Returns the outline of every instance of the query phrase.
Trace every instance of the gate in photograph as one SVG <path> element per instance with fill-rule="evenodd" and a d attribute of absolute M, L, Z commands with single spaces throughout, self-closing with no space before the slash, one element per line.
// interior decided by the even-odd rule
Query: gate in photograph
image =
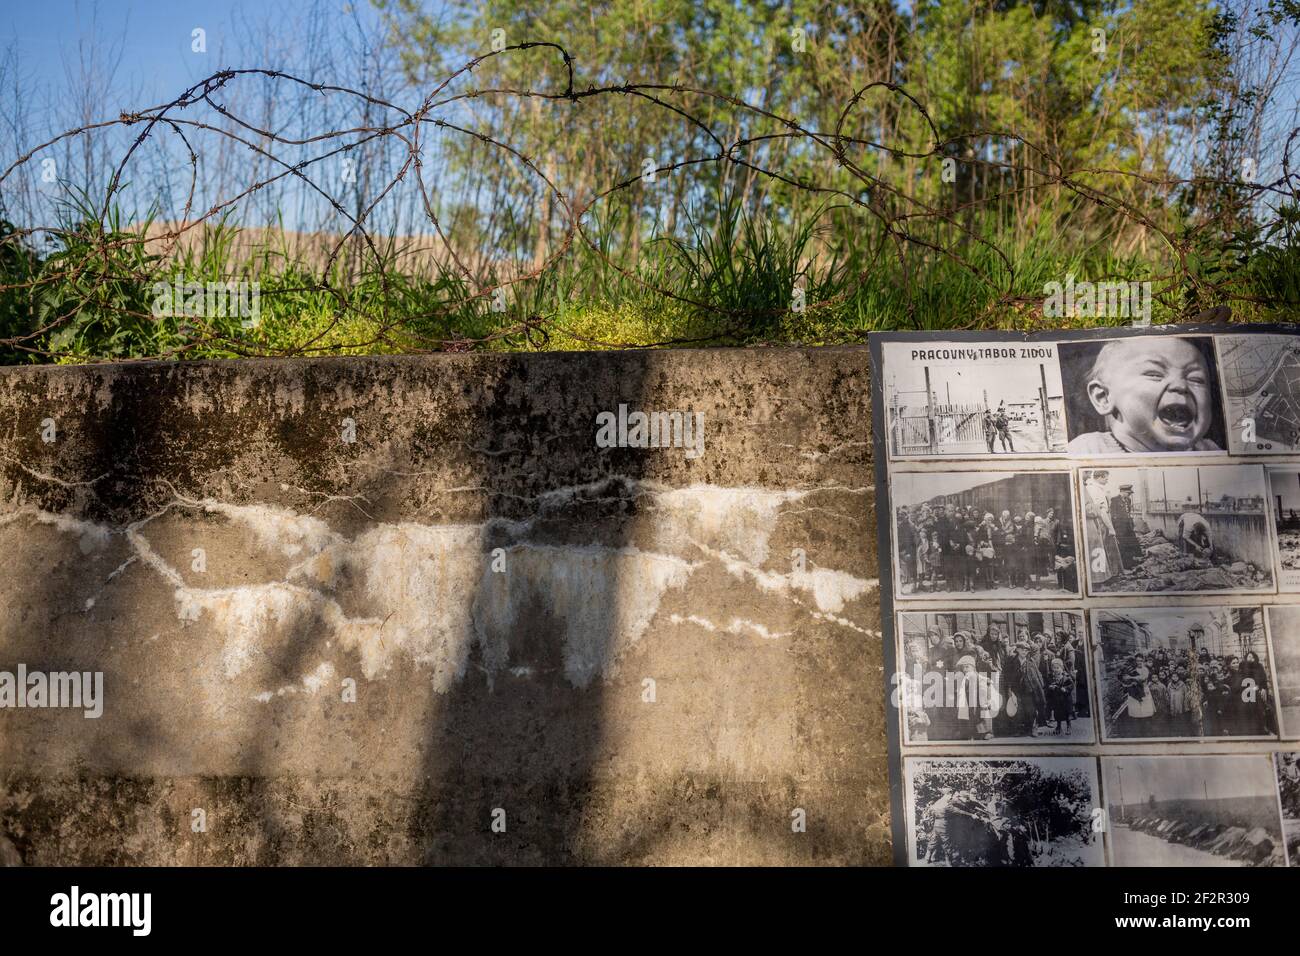
<path fill-rule="evenodd" d="M 977 403 L 932 405 L 931 415 L 927 415 L 923 407 L 900 407 L 894 417 L 896 428 L 893 437 L 895 455 L 950 454 L 987 451 L 983 425 L 984 406 Z"/>

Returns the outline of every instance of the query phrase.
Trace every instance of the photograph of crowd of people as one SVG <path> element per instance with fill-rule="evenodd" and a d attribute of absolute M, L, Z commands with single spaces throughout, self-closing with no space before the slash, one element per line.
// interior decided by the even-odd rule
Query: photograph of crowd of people
<path fill-rule="evenodd" d="M 1270 466 L 1266 468 L 1279 571 L 1278 590 L 1294 593 L 1300 591 L 1300 466 Z"/>
<path fill-rule="evenodd" d="M 894 535 L 897 594 L 902 597 L 935 597 L 970 594 L 991 598 L 1032 595 L 1047 597 L 1079 594 L 1070 476 L 1064 472 L 995 473 L 985 472 L 913 472 L 895 474 L 890 484 L 894 509 Z"/>
<path fill-rule="evenodd" d="M 1065 431 L 1060 374 L 1053 343 L 1026 346 L 1018 343 L 939 343 L 888 343 L 883 347 L 884 390 L 892 458 L 960 457 L 1064 453 Z"/>
<path fill-rule="evenodd" d="M 911 864 L 920 866 L 1021 867 L 1105 865 L 1101 827 L 1097 826 L 1095 810 L 1099 805 L 1096 765 L 1093 758 L 1044 757 L 1011 759 L 908 758 L 905 763 L 908 798 L 908 824 Z"/>
<path fill-rule="evenodd" d="M 903 650 L 903 669 L 896 679 L 906 745 L 939 742 L 1080 744 L 1093 742 L 1086 628 L 1081 611 L 1015 611 L 959 612 L 903 612 L 899 624 Z"/>
<path fill-rule="evenodd" d="M 1289 866 L 1300 866 L 1300 752 L 1283 752 L 1274 754 L 1282 821 L 1283 832 Z"/>
<path fill-rule="evenodd" d="M 1281 736 L 1285 739 L 1300 739 L 1300 606 L 1275 606 L 1268 609 L 1268 621 L 1274 659 L 1273 663 L 1277 686 L 1275 696 L 1278 710 Z"/>
<path fill-rule="evenodd" d="M 1154 335 L 1099 341 L 1066 342 L 1058 344 L 1069 437 L 1067 449 L 1071 455 L 1088 456 L 1192 452 L 1220 452 L 1227 447 L 1215 352 L 1212 337 Z"/>
<path fill-rule="evenodd" d="M 1232 756 L 1115 756 L 1102 758 L 1112 866 L 1285 866 L 1285 861 L 1272 758 L 1269 754 Z"/>
<path fill-rule="evenodd" d="M 1276 696 L 1273 692 L 1263 609 L 1259 607 L 1215 608 L 1158 608 L 1099 609 L 1091 614 L 1099 654 L 1103 739 L 1140 739 L 1267 738 L 1277 736 Z"/>
<path fill-rule="evenodd" d="M 1257 592 L 1273 589 L 1271 545 L 1266 521 L 1264 473 L 1259 465 L 1217 465 L 1156 468 L 1081 469 L 1080 473 L 1085 522 L 1085 556 L 1090 590 L 1094 593 L 1136 593 Z"/>
<path fill-rule="evenodd" d="M 1217 342 L 1226 403 L 1228 448 L 1234 454 L 1293 453 L 1300 449 L 1300 335 L 1224 335 L 1218 337 Z"/>

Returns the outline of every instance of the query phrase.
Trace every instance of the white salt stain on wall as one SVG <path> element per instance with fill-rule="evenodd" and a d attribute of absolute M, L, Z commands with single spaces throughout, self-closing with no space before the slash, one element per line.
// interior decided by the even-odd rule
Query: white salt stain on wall
<path fill-rule="evenodd" d="M 689 552 L 695 541 L 708 541 L 721 550 L 737 552 L 748 562 L 759 565 L 768 559 L 770 538 L 785 504 L 802 500 L 808 493 L 797 490 L 779 491 L 751 488 L 730 488 L 699 484 L 683 488 L 652 491 L 655 508 L 665 519 L 652 525 L 652 534 L 657 547 L 676 553 Z"/>
<path fill-rule="evenodd" d="M 662 596 L 669 588 L 683 588 L 695 566 L 679 558 L 630 548 L 516 546 L 506 551 L 507 571 L 485 570 L 474 603 L 475 625 L 483 646 L 484 661 L 490 675 L 505 666 L 509 650 L 509 635 L 530 624 L 530 609 L 545 608 L 547 615 L 563 627 L 564 676 L 576 687 L 587 687 L 596 676 L 609 677 L 615 673 L 618 658 L 640 639 L 657 612 Z"/>
<path fill-rule="evenodd" d="M 772 632 L 763 624 L 739 617 L 734 617 L 724 626 L 720 626 L 707 619 L 694 614 L 686 616 L 671 614 L 668 621 L 675 625 L 692 624 L 710 632 L 716 632 L 720 631 L 735 635 L 752 634 L 764 639 L 776 639 L 788 636 L 790 632 Z"/>
<path fill-rule="evenodd" d="M 794 590 L 810 593 L 820 612 L 834 614 L 842 611 L 845 605 L 878 588 L 880 580 L 859 578 L 844 572 L 827 568 L 795 569 L 786 573 L 765 570 L 735 557 L 725 551 L 715 551 L 703 548 L 721 561 L 727 571 L 739 579 L 752 579 L 761 591 L 784 594 Z"/>
<path fill-rule="evenodd" d="M 210 499 L 203 499 L 192 504 L 209 513 L 220 514 L 250 530 L 264 550 L 278 550 L 287 557 L 296 557 L 304 553 L 316 553 L 333 543 L 341 540 L 324 521 L 309 515 L 300 515 L 289 509 L 271 505 L 233 505 Z"/>
<path fill-rule="evenodd" d="M 52 526 L 60 532 L 77 536 L 79 548 L 84 555 L 108 546 L 113 531 L 110 527 L 81 519 L 65 514 L 45 511 L 29 505 L 23 505 L 0 515 L 0 525 L 11 523 L 23 517 L 30 517 L 39 524 Z"/>
<path fill-rule="evenodd" d="M 473 635 L 470 602 L 482 574 L 486 556 L 482 544 L 483 528 L 478 525 L 426 525 L 404 523 L 378 525 L 351 541 L 339 539 L 292 568 L 289 579 L 331 591 L 341 588 L 350 603 L 370 608 L 367 621 L 347 621 L 339 636 L 344 646 L 359 653 L 364 675 L 371 680 L 386 672 L 397 659 L 405 658 L 430 668 L 435 688 L 443 692 L 466 674 Z"/>
<path fill-rule="evenodd" d="M 302 677 L 300 684 L 291 684 L 282 686 L 275 691 L 266 691 L 253 695 L 254 700 L 261 703 L 267 703 L 278 697 L 291 696 L 303 693 L 313 697 L 320 692 L 335 676 L 335 670 L 328 661 L 320 663 L 317 668 Z"/>
<path fill-rule="evenodd" d="M 783 509 L 814 492 L 696 485 L 678 489 L 624 478 L 550 491 L 535 497 L 538 515 L 551 515 L 556 508 L 580 509 L 585 501 L 630 497 L 645 507 L 635 537 L 651 550 L 583 545 L 546 545 L 523 541 L 505 548 L 505 571 L 494 571 L 487 533 L 504 529 L 517 538 L 529 534 L 534 520 L 491 519 L 483 524 L 381 523 L 349 540 L 319 518 L 274 505 L 234 505 L 210 499 L 177 498 L 155 514 L 121 530 L 61 515 L 36 513 L 36 519 L 79 537 L 83 546 L 101 547 L 113 533 L 124 533 L 137 559 L 172 584 L 178 619 L 201 623 L 222 635 L 221 668 L 226 679 L 253 677 L 294 641 L 333 642 L 357 656 L 366 679 L 379 679 L 395 665 L 405 661 L 427 668 L 433 688 L 444 693 L 465 676 L 476 645 L 489 680 L 507 668 L 522 674 L 532 662 L 512 660 L 512 641 L 542 618 L 561 633 L 564 676 L 577 688 L 614 675 L 620 658 L 645 635 L 667 591 L 684 588 L 704 557 L 720 562 L 733 575 L 802 605 L 793 592 L 810 593 L 823 618 L 851 625 L 837 613 L 879 583 L 825 568 L 783 573 L 761 569 Z M 251 531 L 260 550 L 296 559 L 284 580 L 221 588 L 193 587 L 155 551 L 142 531 L 147 523 L 173 507 L 216 514 Z M 705 617 L 672 615 L 671 624 L 689 622 L 710 631 L 775 639 L 789 635 L 740 616 L 718 624 Z M 292 684 L 257 695 L 259 700 L 291 693 Z"/>

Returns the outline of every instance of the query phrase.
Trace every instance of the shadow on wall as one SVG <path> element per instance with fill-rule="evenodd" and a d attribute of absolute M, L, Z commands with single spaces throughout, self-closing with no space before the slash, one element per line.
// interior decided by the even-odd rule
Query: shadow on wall
<path fill-rule="evenodd" d="M 565 864 L 591 862 L 583 829 L 599 824 L 588 817 L 605 730 L 606 669 L 616 655 L 620 628 L 632 627 L 646 593 L 635 593 L 638 583 L 654 590 L 658 582 L 636 580 L 644 561 L 668 561 L 634 551 L 633 527 L 638 518 L 638 483 L 645 471 L 644 451 L 594 448 L 596 412 L 625 404 L 642 407 L 645 361 L 602 362 L 584 389 L 574 387 L 585 378 L 575 359 L 563 357 L 533 362 L 530 375 L 496 382 L 478 420 L 456 426 L 475 446 L 492 450 L 481 456 L 488 520 L 482 559 L 486 567 L 472 599 L 472 625 L 476 635 L 466 675 L 444 694 L 435 696 L 424 755 L 424 792 L 413 824 L 429 864 Z"/>
<path fill-rule="evenodd" d="M 106 623 L 132 614 L 132 598 L 111 587 L 136 561 L 121 529 L 133 514 L 147 514 L 162 497 L 140 475 L 172 473 L 161 437 L 169 428 L 156 377 L 147 374 L 119 382 L 117 370 L 49 369 L 9 382 L 0 468 L 0 530 L 11 532 L 0 552 L 4 613 L 0 617 L 0 670 L 14 673 L 21 664 L 31 671 L 103 674 L 103 709 L 109 696 L 137 698 L 147 695 L 148 676 L 132 669 L 120 649 L 123 636 Z M 85 718 L 79 709 L 6 711 L 3 716 L 9 734 L 0 735 L 0 766 L 7 765 L 0 804 L 0 833 L 9 843 L 8 865 L 59 859 L 60 848 L 50 846 L 50 833 L 69 833 L 66 859 L 115 865 L 134 862 L 119 840 L 99 838 L 109 824 L 108 805 L 125 806 L 147 827 L 150 804 L 163 788 L 138 775 L 102 774 L 106 768 L 147 764 L 148 757 L 186 746 L 167 722 L 138 713 L 126 722 Z M 51 780 L 33 774 L 32 767 L 50 767 Z"/>

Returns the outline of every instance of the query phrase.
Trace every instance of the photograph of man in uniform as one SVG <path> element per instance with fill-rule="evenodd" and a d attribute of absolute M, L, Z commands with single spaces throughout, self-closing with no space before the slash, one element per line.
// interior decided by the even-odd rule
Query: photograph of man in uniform
<path fill-rule="evenodd" d="M 1133 485 L 1126 483 L 1119 486 L 1119 494 L 1111 498 L 1109 504 L 1112 523 L 1116 537 L 1116 543 L 1122 567 L 1126 570 L 1134 569 L 1143 557 L 1143 551 L 1135 529 L 1132 511 Z"/>

